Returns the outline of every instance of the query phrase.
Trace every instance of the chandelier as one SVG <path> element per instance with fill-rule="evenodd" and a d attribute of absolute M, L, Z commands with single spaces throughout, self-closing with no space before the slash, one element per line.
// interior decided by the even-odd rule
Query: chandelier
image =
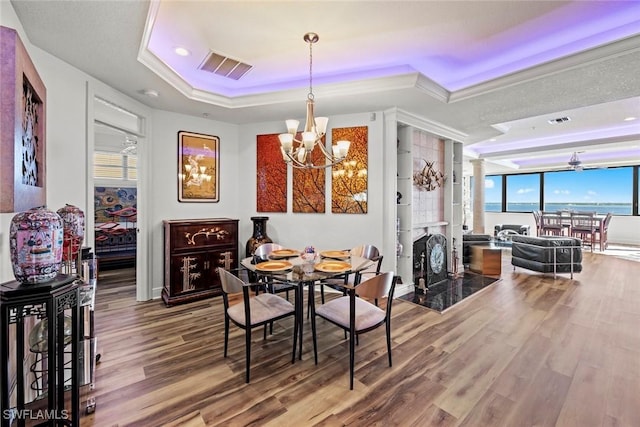
<path fill-rule="evenodd" d="M 320 39 L 316 33 L 306 33 L 302 39 L 309 44 L 309 90 L 306 103 L 306 119 L 305 126 L 300 138 L 297 137 L 299 121 L 295 120 L 286 120 L 287 133 L 280 134 L 281 151 L 285 162 L 296 168 L 319 169 L 333 166 L 343 161 L 349 152 L 350 141 L 339 141 L 332 145 L 332 150 L 328 151 L 324 145 L 323 139 L 325 135 L 328 121 L 328 117 L 314 117 L 314 96 L 312 88 L 312 45 Z M 324 163 L 319 165 L 313 163 L 311 154 L 317 146 L 324 157 Z"/>

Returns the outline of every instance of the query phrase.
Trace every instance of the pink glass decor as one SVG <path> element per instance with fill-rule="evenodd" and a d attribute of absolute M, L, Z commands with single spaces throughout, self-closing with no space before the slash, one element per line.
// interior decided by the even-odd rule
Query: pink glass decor
<path fill-rule="evenodd" d="M 10 227 L 10 254 L 14 275 L 17 281 L 24 284 L 44 283 L 55 278 L 59 272 L 62 260 L 63 232 L 62 220 L 58 214 L 48 210 L 43 205 L 14 215 Z"/>
<path fill-rule="evenodd" d="M 63 222 L 63 248 L 62 257 L 63 261 L 72 261 L 76 259 L 83 242 L 85 230 L 85 217 L 84 212 L 74 205 L 67 204 L 57 211 Z"/>

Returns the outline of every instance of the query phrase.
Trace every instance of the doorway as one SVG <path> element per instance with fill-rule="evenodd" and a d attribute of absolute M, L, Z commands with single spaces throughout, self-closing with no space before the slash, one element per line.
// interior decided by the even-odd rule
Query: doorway
<path fill-rule="evenodd" d="M 111 259 L 106 263 L 118 268 L 124 263 L 133 264 L 135 273 L 136 301 L 145 301 L 153 298 L 148 279 L 149 275 L 147 229 L 147 200 L 141 196 L 145 194 L 148 170 L 149 149 L 148 144 L 148 118 L 152 114 L 149 108 L 116 92 L 106 86 L 96 83 L 87 85 L 87 193 L 86 220 L 87 230 L 95 230 L 99 221 L 107 228 L 112 227 L 117 231 L 110 236 L 100 237 L 109 246 L 126 245 L 110 249 L 121 250 L 120 259 Z M 97 235 L 91 231 L 88 235 L 88 245 L 96 248 L 100 243 L 95 240 Z M 106 210 L 96 211 L 96 205 Z M 100 194 L 96 194 L 96 189 L 100 189 Z"/>
<path fill-rule="evenodd" d="M 94 236 L 95 254 L 98 259 L 99 273 L 109 270 L 135 267 L 137 252 L 137 224 L 138 210 L 137 199 L 138 195 L 137 180 L 137 136 L 107 124 L 96 122 L 94 126 L 94 141 L 93 164 Z"/>

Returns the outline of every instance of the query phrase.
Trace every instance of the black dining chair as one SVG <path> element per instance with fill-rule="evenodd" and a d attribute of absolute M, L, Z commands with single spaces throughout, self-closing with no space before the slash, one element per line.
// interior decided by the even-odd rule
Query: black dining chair
<path fill-rule="evenodd" d="M 381 255 L 379 250 L 376 246 L 367 244 L 354 247 L 349 252 L 351 256 L 356 256 L 368 259 L 375 262 L 372 266 L 360 272 L 326 279 L 320 282 L 321 301 L 324 305 L 325 301 L 324 286 L 328 286 L 346 295 L 344 284 L 349 284 L 353 285 L 359 283 L 363 276 L 379 274 L 383 259 L 383 255 Z"/>
<path fill-rule="evenodd" d="M 258 273 L 256 273 L 257 282 L 263 285 L 264 290 L 271 293 L 276 293 L 285 292 L 286 298 L 289 301 L 289 291 L 293 290 L 296 286 L 291 284 L 275 280 L 271 276 Z M 283 249 L 281 245 L 274 243 L 266 243 L 257 247 L 254 252 L 253 257 L 254 263 L 257 264 L 264 261 L 268 261 L 270 255 L 273 251 Z M 256 289 L 259 290 L 261 286 Z"/>
<path fill-rule="evenodd" d="M 349 337 L 350 383 L 350 389 L 353 389 L 355 357 L 355 339 L 360 335 L 373 330 L 385 324 L 386 334 L 386 340 L 389 366 L 392 367 L 391 336 L 391 311 L 395 287 L 397 279 L 393 272 L 384 272 L 364 280 L 354 287 L 348 289 L 348 295 L 333 299 L 315 309 L 315 304 L 311 305 L 312 317 L 312 328 L 315 363 L 318 364 L 316 326 L 316 316 L 324 319 L 348 332 Z M 386 308 L 382 309 L 369 301 L 386 298 Z"/>
<path fill-rule="evenodd" d="M 246 372 L 246 383 L 250 383 L 251 337 L 251 333 L 254 328 L 263 326 L 266 332 L 267 324 L 288 317 L 294 318 L 293 339 L 293 352 L 292 363 L 295 359 L 296 341 L 298 329 L 298 323 L 295 316 L 296 312 L 294 305 L 280 296 L 270 293 L 262 293 L 254 296 L 249 291 L 250 285 L 223 268 L 217 268 L 221 282 L 224 307 L 224 357 L 227 357 L 229 331 L 230 322 L 234 324 L 245 331 Z M 229 294 L 242 294 L 242 303 L 230 305 Z"/>

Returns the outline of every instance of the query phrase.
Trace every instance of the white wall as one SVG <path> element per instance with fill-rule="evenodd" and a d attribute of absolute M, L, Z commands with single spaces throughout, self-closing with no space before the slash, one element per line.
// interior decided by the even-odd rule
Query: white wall
<path fill-rule="evenodd" d="M 224 217 L 231 218 L 238 218 L 239 202 L 243 196 L 239 191 L 239 174 L 241 170 L 238 158 L 238 126 L 201 118 L 163 111 L 155 110 L 151 118 L 153 139 L 150 149 L 151 155 L 150 163 L 151 173 L 149 185 L 149 201 L 151 214 L 149 218 L 151 274 L 150 278 L 153 298 L 159 297 L 163 285 L 164 275 L 163 220 Z M 217 136 L 220 138 L 220 184 L 219 203 L 178 203 L 178 134 L 181 130 Z"/>

